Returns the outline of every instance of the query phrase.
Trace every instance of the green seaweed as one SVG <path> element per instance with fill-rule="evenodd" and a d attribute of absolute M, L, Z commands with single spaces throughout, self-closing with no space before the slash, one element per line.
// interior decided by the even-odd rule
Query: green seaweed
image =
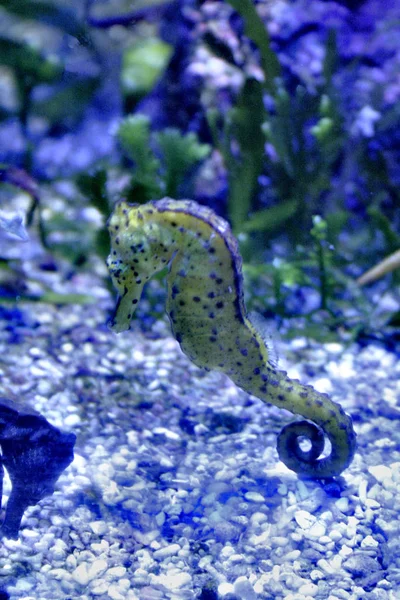
<path fill-rule="evenodd" d="M 32 109 L 35 115 L 44 118 L 49 126 L 59 127 L 62 125 L 69 128 L 79 123 L 83 116 L 88 104 L 93 96 L 100 83 L 100 77 L 95 76 L 77 80 L 75 77 L 68 77 L 64 76 L 62 84 L 57 87 L 50 96 L 35 101 Z"/>
<path fill-rule="evenodd" d="M 311 224 L 311 216 L 319 207 L 320 198 L 330 190 L 334 166 L 343 149 L 344 141 L 342 118 L 337 104 L 334 100 L 335 92 L 332 80 L 337 64 L 337 49 L 335 32 L 330 32 L 327 37 L 325 59 L 323 67 L 324 84 L 311 93 L 304 85 L 298 85 L 293 94 L 288 92 L 281 78 L 278 60 L 271 48 L 267 31 L 252 2 L 236 2 L 230 2 L 246 22 L 246 33 L 257 46 L 260 53 L 260 63 L 265 75 L 265 82 L 246 76 L 234 106 L 228 111 L 223 119 L 216 109 L 209 110 L 207 116 L 214 143 L 223 156 L 228 176 L 228 212 L 234 231 L 277 233 L 288 220 L 293 225 L 290 229 L 294 241 L 300 241 Z M 261 192 L 258 182 L 261 173 L 266 173 L 272 182 L 268 191 L 269 206 L 260 206 Z M 266 91 L 268 102 L 264 104 Z M 266 143 L 270 149 L 265 153 Z"/>
<path fill-rule="evenodd" d="M 238 232 L 247 219 L 253 205 L 258 183 L 258 178 L 261 173 L 264 159 L 264 136 L 262 130 L 262 125 L 265 119 L 265 113 L 263 103 L 262 84 L 253 78 L 247 78 L 238 97 L 236 104 L 229 111 L 225 119 L 222 135 L 218 131 L 218 115 L 215 111 L 208 114 L 210 127 L 213 133 L 214 141 L 223 156 L 228 173 L 229 194 L 228 199 L 228 211 L 234 232 Z"/>
<path fill-rule="evenodd" d="M 343 146 L 343 137 L 340 119 L 333 104 L 326 95 L 311 95 L 304 87 L 299 85 L 294 95 L 290 96 L 284 88 L 279 88 L 275 101 L 275 114 L 269 116 L 263 128 L 267 140 L 275 151 L 277 160 L 268 162 L 268 168 L 278 198 L 288 199 L 296 203 L 296 210 L 289 217 L 294 224 L 292 231 L 296 241 L 302 238 L 311 221 L 311 215 L 318 207 L 322 195 L 330 190 L 332 178 L 332 168 Z M 320 117 L 314 126 L 315 117 L 318 113 Z"/>
<path fill-rule="evenodd" d="M 76 181 L 78 188 L 82 194 L 86 196 L 92 206 L 96 207 L 103 216 L 103 226 L 97 232 L 94 243 L 94 250 L 100 257 L 105 258 L 108 252 L 109 240 L 106 222 L 111 203 L 108 196 L 107 189 L 107 172 L 104 168 L 99 168 L 92 173 L 84 173 L 79 175 Z"/>
<path fill-rule="evenodd" d="M 126 99 L 127 107 L 131 111 L 138 101 L 148 93 L 149 93 L 165 69 L 172 55 L 172 47 L 168 44 L 157 38 L 150 38 L 146 39 L 139 39 L 124 51 L 122 62 L 121 76 L 120 74 L 122 91 Z"/>
<path fill-rule="evenodd" d="M 177 128 L 167 128 L 152 135 L 150 127 L 150 120 L 146 115 L 138 114 L 124 118 L 116 135 L 124 151 L 134 163 L 134 169 L 127 194 L 132 201 L 141 203 L 151 199 L 159 198 L 163 195 L 179 195 L 180 186 L 199 163 L 207 158 L 211 150 L 209 144 L 201 144 L 195 133 L 182 134 Z"/>
<path fill-rule="evenodd" d="M 328 270 L 328 266 L 330 262 L 330 254 L 327 242 L 327 223 L 318 215 L 313 216 L 313 226 L 310 232 L 315 244 L 315 251 L 318 268 L 318 285 L 320 297 L 320 310 L 328 310 L 328 304 L 331 293 L 332 283 L 329 276 Z"/>
<path fill-rule="evenodd" d="M 92 173 L 81 173 L 76 180 L 79 191 L 86 196 L 90 203 L 94 206 L 106 217 L 110 208 L 107 190 L 107 174 L 106 170 L 102 168 L 98 168 Z"/>
<path fill-rule="evenodd" d="M 87 40 L 87 33 L 86 28 L 82 25 L 81 21 L 77 19 L 74 11 L 64 6 L 58 6 L 55 4 L 38 0 L 33 1 L 29 0 L 0 0 L 0 4 L 9 12 L 14 14 L 19 17 L 25 19 L 36 20 L 49 25 L 56 27 L 73 36 L 79 39 L 80 43 L 85 43 Z"/>
<path fill-rule="evenodd" d="M 154 154 L 151 148 L 150 135 L 150 118 L 141 114 L 136 114 L 123 119 L 118 129 L 117 136 L 122 148 L 126 154 L 134 163 L 134 171 L 132 176 L 128 194 L 131 200 L 137 202 L 145 202 L 152 198 L 159 198 L 162 194 L 160 176 L 159 178 L 160 161 Z"/>
<path fill-rule="evenodd" d="M 278 204 L 265 209 L 261 209 L 250 215 L 250 217 L 241 225 L 241 232 L 250 233 L 260 231 L 270 234 L 278 230 L 286 221 L 290 219 L 296 214 L 297 206 L 297 200 L 284 200 Z"/>
<path fill-rule="evenodd" d="M 295 315 L 288 310 L 287 306 L 295 291 L 302 287 L 312 285 L 312 280 L 306 273 L 301 263 L 294 261 L 289 261 L 281 257 L 275 257 L 271 262 L 253 263 L 255 264 L 244 263 L 243 268 L 245 287 L 249 309 L 260 314 L 268 314 L 273 313 L 278 324 L 282 318 L 288 318 Z"/>
<path fill-rule="evenodd" d="M 53 83 L 61 78 L 63 70 L 59 61 L 54 58 L 48 58 L 42 53 L 34 47 L 18 41 L 1 37 L 0 40 L 0 63 L 15 70 L 18 76 L 21 77 L 22 81 L 16 81 L 19 85 L 30 88 L 41 83 Z"/>
<path fill-rule="evenodd" d="M 183 136 L 177 128 L 167 128 L 153 135 L 162 153 L 164 169 L 164 193 L 169 196 L 174 197 L 178 195 L 180 185 L 184 180 L 190 170 L 197 164 L 209 156 L 211 149 L 208 144 L 200 144 L 195 133 L 189 133 Z"/>
<path fill-rule="evenodd" d="M 276 255 L 270 262 L 244 263 L 245 287 L 249 309 L 267 315 L 273 314 L 279 326 L 285 323 L 285 335 L 290 338 L 299 336 L 299 325 L 294 326 L 290 325 L 291 320 L 301 317 L 301 328 L 305 336 L 324 342 L 340 339 L 349 343 L 356 340 L 369 326 L 371 316 L 376 310 L 355 280 L 347 271 L 353 268 L 347 250 L 344 255 L 335 247 L 340 245 L 338 240 L 341 230 L 335 233 L 328 220 L 315 215 L 311 218 L 313 223 L 304 245 L 298 245 L 289 259 Z M 296 309 L 292 304 L 297 292 L 308 295 L 311 290 L 317 293 L 312 304 L 305 310 L 299 302 Z M 382 326 L 383 320 L 374 316 L 374 320 Z"/>
<path fill-rule="evenodd" d="M 92 96 L 100 80 L 99 77 L 90 75 L 85 77 L 65 74 L 65 64 L 61 56 L 48 51 L 44 39 L 40 48 L 18 38 L 18 31 L 11 27 L 0 34 L 0 64 L 8 67 L 11 71 L 17 94 L 16 106 L 0 108 L 4 119 L 11 116 L 19 120 L 25 141 L 25 153 L 22 166 L 28 172 L 32 172 L 33 153 L 36 141 L 31 131 L 30 124 L 32 115 L 42 116 L 46 119 L 48 126 L 64 124 L 74 124 L 83 114 L 83 108 Z M 39 1 L 35 2 L 28 0 L 0 0 L 0 5 L 4 6 L 5 10 L 30 24 L 32 20 L 60 30 L 60 35 L 68 34 L 77 38 L 79 44 L 86 45 L 91 53 L 93 50 L 86 27 L 79 22 L 67 7 L 58 7 L 52 3 Z M 36 87 L 47 85 L 47 93 L 45 98 L 36 98 L 35 93 Z"/>
<path fill-rule="evenodd" d="M 245 33 L 256 45 L 260 54 L 260 63 L 264 73 L 265 79 L 264 84 L 266 89 L 273 95 L 275 91 L 274 79 L 281 75 L 280 64 L 276 55 L 271 48 L 270 38 L 268 32 L 264 23 L 258 14 L 254 4 L 252 0 L 227 0 L 230 5 L 238 12 L 243 19 L 245 24 Z"/>
<path fill-rule="evenodd" d="M 388 218 L 382 211 L 380 207 L 374 204 L 367 208 L 367 212 L 374 227 L 381 232 L 386 243 L 386 249 L 387 253 L 395 252 L 400 246 L 400 235 L 394 230 L 392 222 Z"/>

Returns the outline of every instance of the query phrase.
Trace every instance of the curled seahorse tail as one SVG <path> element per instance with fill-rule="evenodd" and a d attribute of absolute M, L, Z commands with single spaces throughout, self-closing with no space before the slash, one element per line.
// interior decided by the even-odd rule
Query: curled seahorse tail
<path fill-rule="evenodd" d="M 288 382 L 295 392 L 297 401 L 296 412 L 311 420 L 291 423 L 284 427 L 278 436 L 277 448 L 280 459 L 287 467 L 302 476 L 316 479 L 320 478 L 337 476 L 351 463 L 356 449 L 356 435 L 354 431 L 351 418 L 345 413 L 340 405 L 334 402 L 326 395 L 318 392 L 310 386 L 304 386 L 297 381 L 288 380 Z M 329 455 L 321 458 L 324 447 L 324 433 L 330 441 L 331 450 Z M 310 449 L 303 450 L 300 445 L 301 441 L 306 439 L 311 445 Z M 299 406 L 298 400 L 300 396 L 303 401 L 303 406 Z"/>

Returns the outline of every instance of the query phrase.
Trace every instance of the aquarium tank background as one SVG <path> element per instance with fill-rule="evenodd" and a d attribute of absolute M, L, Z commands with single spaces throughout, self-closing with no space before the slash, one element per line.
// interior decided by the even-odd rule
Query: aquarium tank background
<path fill-rule="evenodd" d="M 398 359 L 400 335 L 400 6 L 398 0 L 85 0 L 0 0 L 0 600 L 179 600 L 398 600 L 400 596 L 400 368 Z"/>

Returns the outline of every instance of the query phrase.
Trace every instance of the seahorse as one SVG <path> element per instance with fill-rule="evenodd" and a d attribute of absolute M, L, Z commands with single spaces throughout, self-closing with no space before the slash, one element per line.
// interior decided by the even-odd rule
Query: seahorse
<path fill-rule="evenodd" d="M 227 222 L 212 210 L 193 201 L 165 198 L 142 205 L 130 204 L 123 200 L 116 204 L 108 223 L 112 247 L 107 262 L 113 284 L 118 292 L 117 307 L 109 325 L 116 333 L 129 329 L 133 314 L 139 302 L 143 288 L 153 275 L 169 265 L 166 308 L 174 335 L 184 353 L 198 366 L 208 370 L 222 371 L 239 387 L 263 401 L 304 417 L 307 421 L 294 422 L 284 427 L 278 436 L 277 447 L 279 458 L 300 476 L 317 479 L 338 476 L 350 463 L 355 453 L 356 438 L 351 419 L 329 396 L 288 377 L 287 373 L 276 368 L 264 339 L 247 315 L 243 292 L 242 261 L 237 242 Z M 324 457 L 325 433 L 331 444 L 330 454 Z M 310 441 L 308 450 L 301 447 L 304 438 Z"/>

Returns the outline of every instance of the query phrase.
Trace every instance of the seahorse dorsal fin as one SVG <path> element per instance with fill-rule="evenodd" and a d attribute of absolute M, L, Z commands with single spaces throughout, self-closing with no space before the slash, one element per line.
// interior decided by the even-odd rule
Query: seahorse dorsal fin
<path fill-rule="evenodd" d="M 261 336 L 268 350 L 268 359 L 271 364 L 274 368 L 278 367 L 279 360 L 279 356 L 277 348 L 275 341 L 277 335 L 275 331 L 272 333 L 273 328 L 271 324 L 263 315 L 256 311 L 250 311 L 247 316 L 251 323 L 257 330 Z"/>

